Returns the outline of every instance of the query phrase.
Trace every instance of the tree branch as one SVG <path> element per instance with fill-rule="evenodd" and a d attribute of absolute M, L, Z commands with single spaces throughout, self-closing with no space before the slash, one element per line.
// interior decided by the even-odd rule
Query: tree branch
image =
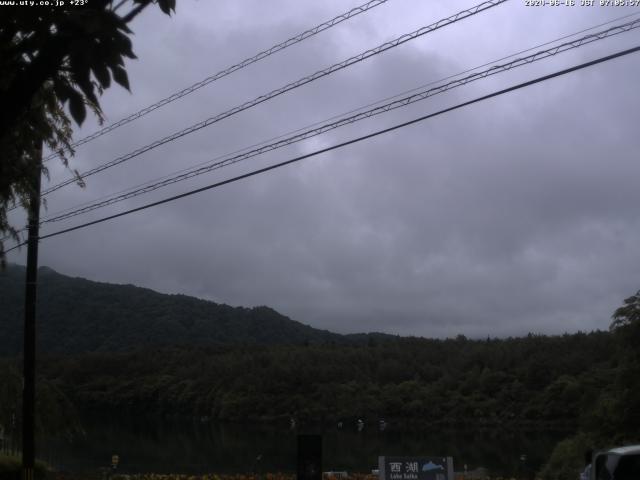
<path fill-rule="evenodd" d="M 115 12 L 123 5 L 129 0 L 121 0 L 116 6 L 112 8 L 112 11 Z"/>
<path fill-rule="evenodd" d="M 150 2 L 146 2 L 148 3 L 141 4 L 136 7 L 123 17 L 122 16 L 122 20 L 124 23 L 128 23 L 131 21 L 148 6 Z"/>

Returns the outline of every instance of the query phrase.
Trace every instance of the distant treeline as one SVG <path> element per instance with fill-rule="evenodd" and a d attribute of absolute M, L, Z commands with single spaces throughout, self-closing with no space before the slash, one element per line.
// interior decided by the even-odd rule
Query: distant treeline
<path fill-rule="evenodd" d="M 92 414 L 121 413 L 240 422 L 275 422 L 286 426 L 293 417 L 298 425 L 345 422 L 345 428 L 352 428 L 360 418 L 369 423 L 384 418 L 392 428 L 430 428 L 449 425 L 519 428 L 570 429 L 577 434 L 560 443 L 542 473 L 542 479 L 567 478 L 578 470 L 585 448 L 600 448 L 640 441 L 640 323 L 632 323 L 608 332 L 581 333 L 559 336 L 530 335 L 522 338 L 470 340 L 460 336 L 446 341 L 410 338 L 376 340 L 371 338 L 367 345 L 247 346 L 154 348 L 129 352 L 96 353 L 39 358 L 39 384 L 45 396 L 39 399 L 40 424 L 51 432 L 72 434 L 74 407 Z M 19 404 L 20 380 L 14 358 L 0 362 L 0 423 L 7 425 Z"/>
<path fill-rule="evenodd" d="M 40 372 L 53 382 L 81 409 L 193 417 L 225 421 L 288 422 L 292 416 L 298 423 L 390 419 L 407 425 L 480 423 L 485 425 L 518 424 L 534 427 L 575 427 L 597 414 L 604 393 L 615 401 L 624 356 L 621 335 L 606 332 L 551 337 L 531 335 L 523 338 L 477 341 L 460 337 L 451 340 L 403 339 L 370 342 L 360 346 L 327 345 L 261 347 L 173 348 L 143 350 L 126 353 L 95 353 L 78 356 L 49 358 L 40 362 Z"/>

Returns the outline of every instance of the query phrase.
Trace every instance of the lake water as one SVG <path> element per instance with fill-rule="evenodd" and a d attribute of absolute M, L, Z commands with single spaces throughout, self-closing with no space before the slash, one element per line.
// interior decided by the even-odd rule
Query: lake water
<path fill-rule="evenodd" d="M 392 423 L 383 432 L 375 425 L 366 425 L 360 433 L 354 425 L 317 430 L 280 428 L 263 426 L 202 423 L 184 420 L 161 421 L 137 418 L 137 419 L 104 419 L 85 422 L 86 437 L 70 443 L 63 440 L 41 440 L 38 446 L 38 455 L 63 471 L 93 471 L 109 465 L 113 454 L 119 455 L 120 461 L 118 470 L 124 473 L 154 472 L 159 473 L 210 473 L 295 472 L 296 433 L 323 433 L 323 469 L 356 472 L 367 472 L 376 467 L 378 455 L 398 456 L 407 455 L 452 456 L 456 471 L 462 471 L 466 463 L 470 470 L 482 466 L 497 475 L 531 474 L 536 471 L 549 456 L 556 443 L 568 435 L 558 432 L 527 432 L 510 430 L 430 429 L 409 432 L 394 429 Z"/>

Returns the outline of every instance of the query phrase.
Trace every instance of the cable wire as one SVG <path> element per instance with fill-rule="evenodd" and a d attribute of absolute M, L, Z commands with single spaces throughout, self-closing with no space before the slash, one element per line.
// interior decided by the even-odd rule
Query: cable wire
<path fill-rule="evenodd" d="M 462 11 L 424 27 L 368 50 L 341 62 L 302 78 L 254 99 L 191 126 L 108 162 L 81 174 L 83 179 L 129 160 L 155 148 L 178 139 L 271 99 L 311 82 L 403 44 L 439 29 L 457 22 L 501 4 L 509 0 L 487 0 L 473 7 Z M 72 177 L 43 191 L 41 195 L 45 196 L 63 187 L 76 182 L 78 178 Z"/>
<path fill-rule="evenodd" d="M 50 238 L 91 226 L 167 203 L 254 176 L 334 150 L 353 144 L 433 118 L 446 113 L 508 93 L 576 71 L 599 64 L 640 51 L 640 45 L 606 56 L 527 81 L 512 86 L 420 117 L 362 136 L 272 165 L 209 185 L 125 211 L 41 236 L 37 240 Z M 6 253 L 27 244 L 24 242 L 7 250 Z"/>
<path fill-rule="evenodd" d="M 73 143 L 72 147 L 83 145 L 120 127 L 136 120 L 197 90 L 209 84 L 270 56 L 332 27 L 385 3 L 390 0 L 371 0 L 310 29 L 296 35 L 257 54 L 212 75 L 163 99 L 93 133 Z M 45 158 L 45 162 L 60 155 L 53 153 Z"/>
<path fill-rule="evenodd" d="M 105 195 L 57 211 L 46 216 L 43 220 L 69 212 L 140 188 L 198 168 L 239 153 L 244 152 L 256 147 L 265 145 L 303 131 L 363 110 L 420 90 L 425 88 L 460 76 L 484 67 L 557 42 L 600 27 L 631 17 L 640 15 L 640 12 L 635 12 L 577 31 L 494 60 L 469 68 L 461 72 L 447 76 L 376 101 L 324 119 L 276 136 L 218 156 L 213 159 L 202 162 L 154 179 Z M 19 231 L 27 230 L 25 228 Z"/>
<path fill-rule="evenodd" d="M 139 188 L 69 211 L 55 215 L 43 220 L 41 224 L 61 221 L 79 215 L 153 191 L 163 187 L 201 175 L 239 162 L 258 155 L 281 148 L 344 126 L 424 100 L 433 96 L 484 78 L 551 57 L 564 52 L 640 27 L 640 18 L 625 24 L 616 26 L 536 53 L 525 57 L 518 58 L 502 65 L 495 65 L 490 68 L 430 89 L 422 91 L 357 114 L 303 132 L 276 142 L 262 146 L 203 167 L 188 170 L 184 173 L 166 177 L 154 183 L 149 183 Z"/>
<path fill-rule="evenodd" d="M 244 152 L 256 147 L 265 145 L 292 135 L 343 117 L 403 96 L 425 88 L 460 76 L 484 67 L 557 42 L 606 25 L 631 17 L 640 15 L 639 11 L 619 17 L 607 21 L 560 37 L 511 54 L 467 69 L 461 72 L 441 78 L 368 104 L 330 117 L 279 135 L 227 153 L 206 161 L 139 184 L 60 210 L 42 219 L 47 220 L 55 216 L 61 215 L 98 202 L 118 196 L 175 176 L 198 168 L 239 153 Z"/>

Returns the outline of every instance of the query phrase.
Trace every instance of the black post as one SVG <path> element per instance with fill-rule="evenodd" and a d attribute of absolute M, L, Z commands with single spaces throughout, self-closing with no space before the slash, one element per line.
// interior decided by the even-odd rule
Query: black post
<path fill-rule="evenodd" d="M 297 438 L 297 473 L 296 480 L 322 480 L 322 435 L 307 435 L 299 434 Z"/>
<path fill-rule="evenodd" d="M 41 148 L 33 180 L 33 187 L 28 206 L 28 234 L 25 305 L 23 362 L 24 360 L 23 387 L 23 418 L 22 427 L 23 431 L 22 440 L 23 445 L 22 452 L 22 480 L 33 480 L 35 457 L 35 352 L 36 320 L 35 322 L 38 265 L 38 247 L 42 154 Z"/>

